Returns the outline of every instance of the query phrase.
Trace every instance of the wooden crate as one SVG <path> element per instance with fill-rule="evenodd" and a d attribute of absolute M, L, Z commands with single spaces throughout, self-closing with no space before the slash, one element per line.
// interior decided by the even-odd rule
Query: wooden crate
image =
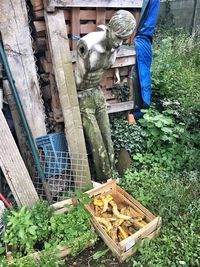
<path fill-rule="evenodd" d="M 112 180 L 87 192 L 91 198 L 92 197 L 102 194 L 111 194 L 116 203 L 120 203 L 125 205 L 130 206 L 140 214 L 145 216 L 145 219 L 147 223 L 144 227 L 139 230 L 132 235 L 118 243 L 114 242 L 111 238 L 105 231 L 102 227 L 100 223 L 96 220 L 94 215 L 94 211 L 91 204 L 86 206 L 87 210 L 93 215 L 92 222 L 96 230 L 100 236 L 118 259 L 121 263 L 128 257 L 134 253 L 134 249 L 137 242 L 140 241 L 138 244 L 142 246 L 145 238 L 153 239 L 158 233 L 161 227 L 161 221 L 162 221 L 160 216 L 155 216 L 137 201 L 121 188 L 117 185 L 115 180 Z"/>

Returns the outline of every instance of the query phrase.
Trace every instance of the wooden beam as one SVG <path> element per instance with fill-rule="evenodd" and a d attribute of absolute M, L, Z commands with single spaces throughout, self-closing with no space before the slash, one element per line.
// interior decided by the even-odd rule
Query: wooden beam
<path fill-rule="evenodd" d="M 96 7 L 123 8 L 141 8 L 142 6 L 143 0 L 100 0 L 102 1 L 96 0 L 48 0 L 47 11 L 52 12 L 54 12 L 56 7 Z"/>
<path fill-rule="evenodd" d="M 84 171 L 85 171 L 86 177 L 82 183 L 91 183 L 90 176 L 89 165 L 87 160 L 86 149 L 81 119 L 77 94 L 73 71 L 72 67 L 71 56 L 69 46 L 69 42 L 65 22 L 64 11 L 60 9 L 53 13 L 47 13 L 45 10 L 45 20 L 47 27 L 47 31 L 49 46 L 51 54 L 56 83 L 58 89 L 61 106 L 65 125 L 65 132 L 71 154 L 84 154 L 87 164 Z M 78 180 L 77 178 L 76 184 L 81 187 L 81 184 L 78 184 Z"/>
<path fill-rule="evenodd" d="M 110 103 L 107 107 L 108 113 L 114 113 L 118 112 L 125 111 L 133 109 L 133 101 L 129 101 L 127 102 L 123 102 L 111 104 Z"/>
<path fill-rule="evenodd" d="M 46 135 L 45 114 L 42 99 L 40 95 L 40 90 L 38 81 L 33 52 L 27 12 L 26 2 L 21 0 L 20 5 L 18 0 L 11 0 L 9 1 L 0 1 L 0 29 L 4 46 L 8 61 L 12 74 L 14 80 L 17 88 L 20 99 L 22 103 L 25 115 L 32 134 L 34 138 Z"/>
<path fill-rule="evenodd" d="M 34 202 L 38 200 L 38 196 L 32 182 L 28 172 L 20 154 L 18 149 L 7 123 L 1 110 L 0 111 L 0 126 L 1 124 L 0 131 L 0 166 L 3 172 L 9 186 L 17 203 L 17 205 L 21 206 L 23 205 L 27 206 L 31 206 Z"/>

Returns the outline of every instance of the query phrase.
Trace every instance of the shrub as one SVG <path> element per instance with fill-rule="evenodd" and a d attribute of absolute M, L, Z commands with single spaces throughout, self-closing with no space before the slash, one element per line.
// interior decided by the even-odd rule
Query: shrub
<path fill-rule="evenodd" d="M 145 147 L 145 140 L 146 134 L 144 130 L 139 125 L 135 124 L 129 124 L 127 120 L 123 118 L 116 118 L 111 121 L 112 139 L 114 147 L 115 152 L 117 152 L 124 148 L 131 154 L 133 155 L 140 152 L 144 151 Z"/>
<path fill-rule="evenodd" d="M 200 64 L 200 57 L 199 53 L 200 47 L 200 38 L 191 36 L 181 33 L 159 40 L 158 44 L 155 38 L 154 49 L 154 58 L 152 66 L 152 87 L 154 92 L 161 98 L 167 97 L 173 100 L 178 101 L 183 109 L 184 109 L 185 115 L 191 113 L 195 112 L 196 113 L 200 111 L 200 74 L 199 70 Z"/>

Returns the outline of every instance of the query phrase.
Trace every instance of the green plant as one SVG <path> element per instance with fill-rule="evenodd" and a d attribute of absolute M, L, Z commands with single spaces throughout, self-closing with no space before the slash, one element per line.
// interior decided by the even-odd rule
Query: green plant
<path fill-rule="evenodd" d="M 51 238 L 48 243 L 54 246 L 58 244 L 65 246 L 71 247 L 73 248 L 72 255 L 76 255 L 77 253 L 81 251 L 90 243 L 94 243 L 97 239 L 97 235 L 91 230 L 90 213 L 85 210 L 84 205 L 81 203 L 77 205 L 69 208 L 67 214 L 62 214 L 58 216 L 52 216 L 50 220 L 52 232 Z"/>
<path fill-rule="evenodd" d="M 124 148 L 131 154 L 136 154 L 136 153 L 144 151 L 145 147 L 145 139 L 147 135 L 143 129 L 139 125 L 135 124 L 129 124 L 127 120 L 122 117 L 123 118 L 116 118 L 111 121 L 112 139 L 115 151 L 116 152 L 120 151 L 123 147 Z"/>
<path fill-rule="evenodd" d="M 33 224 L 37 226 L 37 241 L 41 241 L 44 242 L 49 237 L 51 229 L 50 228 L 50 222 L 49 224 L 50 219 L 53 214 L 53 208 L 50 208 L 48 202 L 43 200 L 40 200 L 34 204 L 30 210 L 31 215 L 31 219 L 33 223 Z"/>
<path fill-rule="evenodd" d="M 199 113 L 200 109 L 200 94 L 199 90 L 200 84 L 200 74 L 199 70 L 200 62 L 200 57 L 199 53 L 200 45 L 200 37 L 189 36 L 184 33 L 176 33 L 176 35 L 170 35 L 165 38 L 160 39 L 158 35 L 158 41 L 155 39 L 153 51 L 154 51 L 154 58 L 152 66 L 152 89 L 154 96 L 156 93 L 158 99 L 169 98 L 180 103 L 180 105 L 184 112 L 184 117 L 187 117 L 190 113 Z"/>
<path fill-rule="evenodd" d="M 149 242 L 147 241 L 144 247 L 139 249 L 138 252 L 137 257 L 132 257 L 128 260 L 132 262 L 132 266 L 161 266 L 191 266 L 195 267 L 199 266 L 200 242 L 199 232 L 200 214 L 200 187 L 198 177 L 199 173 L 192 172 L 176 173 L 170 172 L 165 169 L 155 165 L 151 169 L 129 170 L 121 181 L 120 185 L 134 197 L 155 214 L 162 216 L 163 222 L 160 235 L 153 241 Z"/>
<path fill-rule="evenodd" d="M 144 110 L 143 112 L 145 113 L 142 119 L 139 120 L 140 125 L 142 125 L 146 130 L 148 138 L 147 141 L 147 148 L 155 151 L 160 147 L 164 146 L 165 144 L 168 146 L 176 142 L 184 131 L 183 125 L 179 124 L 179 125 L 175 124 L 173 117 L 169 116 L 167 116 L 153 109 L 149 109 L 151 110 Z"/>
<path fill-rule="evenodd" d="M 37 227 L 33 222 L 31 219 L 31 214 L 29 210 L 25 207 L 23 207 L 18 211 L 14 211 L 13 209 L 7 217 L 8 221 L 4 235 L 4 242 L 9 245 L 14 247 L 13 248 L 17 251 L 18 250 L 22 252 L 24 251 L 26 253 L 32 251 L 35 244 L 37 240 L 37 232 L 36 234 Z"/>
<path fill-rule="evenodd" d="M 115 84 L 112 89 L 112 92 L 117 99 L 122 102 L 125 102 L 129 100 L 130 92 L 129 87 L 127 83 L 122 83 L 124 84 Z"/>

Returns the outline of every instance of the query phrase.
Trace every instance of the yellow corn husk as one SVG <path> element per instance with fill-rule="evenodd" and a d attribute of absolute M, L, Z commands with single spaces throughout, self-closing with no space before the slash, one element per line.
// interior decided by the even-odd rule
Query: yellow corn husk
<path fill-rule="evenodd" d="M 93 200 L 93 204 L 96 206 L 103 207 L 104 205 L 103 201 L 102 200 L 95 197 Z"/>
<path fill-rule="evenodd" d="M 106 212 L 108 208 L 108 203 L 114 198 L 112 196 L 108 194 L 109 195 L 103 196 L 100 197 L 103 203 L 103 208 L 102 213 Z"/>
<path fill-rule="evenodd" d="M 113 208 L 112 211 L 113 209 L 113 214 L 118 218 L 126 220 L 128 220 L 132 218 L 129 216 L 124 215 L 119 213 L 117 206 L 117 204 L 112 200 L 109 202 L 110 204 Z"/>
<path fill-rule="evenodd" d="M 128 237 L 128 233 L 123 229 L 124 228 L 120 226 L 118 227 L 119 231 L 119 232 L 123 239 L 126 239 Z"/>
<path fill-rule="evenodd" d="M 95 217 L 96 220 L 105 226 L 106 226 L 108 232 L 112 229 L 112 225 L 109 220 L 109 219 L 99 217 Z"/>
<path fill-rule="evenodd" d="M 110 230 L 109 235 L 113 241 L 114 240 L 116 242 L 118 242 L 117 229 L 118 228 L 114 228 Z"/>
<path fill-rule="evenodd" d="M 118 228 L 124 221 L 124 219 L 118 219 L 113 223 L 113 227 L 114 227 Z"/>

